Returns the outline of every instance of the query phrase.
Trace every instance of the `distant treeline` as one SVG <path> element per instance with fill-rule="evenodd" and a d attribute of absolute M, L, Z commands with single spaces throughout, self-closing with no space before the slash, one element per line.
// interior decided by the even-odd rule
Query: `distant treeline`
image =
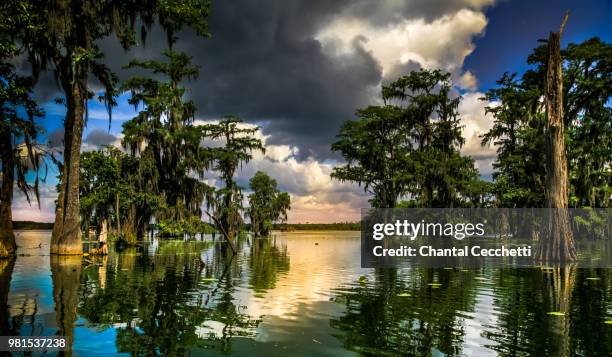
<path fill-rule="evenodd" d="M 341 230 L 360 231 L 360 222 L 339 222 L 337 223 L 330 223 L 326 224 L 320 223 L 309 223 L 287 224 L 277 224 L 273 226 L 275 230 L 291 231 L 298 230 Z"/>
<path fill-rule="evenodd" d="M 30 221 L 13 221 L 13 228 L 17 230 L 31 230 L 48 229 L 52 229 L 53 227 L 53 223 L 36 222 Z"/>
<path fill-rule="evenodd" d="M 360 222 L 339 222 L 337 223 L 330 223 L 326 224 L 320 223 L 309 223 L 287 224 L 274 224 L 274 230 L 292 231 L 299 230 L 339 230 L 360 231 Z M 53 223 L 49 223 L 28 221 L 13 221 L 14 229 L 19 230 L 53 229 Z"/>

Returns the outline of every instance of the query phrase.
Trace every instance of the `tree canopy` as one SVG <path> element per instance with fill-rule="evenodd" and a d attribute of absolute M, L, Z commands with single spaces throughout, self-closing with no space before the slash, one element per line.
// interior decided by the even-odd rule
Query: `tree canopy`
<path fill-rule="evenodd" d="M 253 192 L 249 196 L 249 204 L 248 213 L 251 223 L 251 230 L 255 236 L 267 236 L 273 228 L 273 224 L 280 221 L 284 223 L 287 219 L 287 212 L 290 208 L 290 197 L 288 193 L 279 191 L 277 187 L 277 182 L 265 173 L 259 170 L 249 181 L 249 186 Z"/>
<path fill-rule="evenodd" d="M 198 68 L 192 65 L 190 57 L 185 54 L 168 50 L 164 52 L 167 62 L 153 61 L 133 61 L 128 64 L 127 68 L 140 68 L 148 70 L 163 79 L 156 79 L 149 77 L 132 77 L 123 85 L 123 89 L 132 93 L 128 103 L 142 109 L 137 116 L 123 124 L 124 137 L 122 141 L 125 148 L 129 149 L 133 156 L 138 158 L 138 163 L 150 168 L 151 174 L 141 178 L 147 180 L 146 185 L 150 191 L 160 195 L 165 203 L 164 208 L 156 212 L 156 218 L 160 221 L 184 220 L 192 216 L 201 216 L 200 206 L 211 188 L 201 181 L 211 162 L 210 149 L 204 147 L 202 143 L 206 134 L 202 127 L 193 125 L 196 108 L 193 102 L 185 99 L 185 88 L 180 85 L 182 81 L 197 78 Z M 136 209 L 136 216 L 144 215 L 145 204 L 141 209 Z"/>
<path fill-rule="evenodd" d="M 596 37 L 579 44 L 570 44 L 560 52 L 563 60 L 564 122 L 567 129 L 566 137 L 570 187 L 570 207 L 611 207 L 612 201 L 612 111 L 608 100 L 612 94 L 611 61 L 612 47 Z M 533 50 L 527 61 L 532 67 L 522 75 L 505 73 L 497 82 L 498 86 L 488 91 L 484 99 L 496 104 L 487 108 L 487 112 L 493 115 L 494 121 L 492 128 L 482 136 L 483 145 L 494 144 L 498 147 L 498 154 L 493 166 L 493 190 L 497 204 L 503 207 L 543 207 L 545 187 L 545 114 L 542 100 L 546 71 L 546 46 L 541 46 Z"/>
<path fill-rule="evenodd" d="M 409 199 L 407 204 L 422 207 L 448 207 L 481 203 L 486 195 L 485 187 L 478 178 L 478 173 L 471 158 L 461 155 L 459 151 L 464 142 L 458 107 L 461 98 L 452 96 L 450 74 L 437 70 L 420 70 L 409 73 L 381 88 L 384 105 L 368 107 L 357 111 L 357 120 L 344 122 L 336 142 L 332 144 L 332 150 L 340 152 L 347 163 L 342 166 L 335 167 L 331 176 L 339 180 L 356 182 L 374 195 L 371 202 L 374 207 L 395 207 L 401 199 Z"/>
<path fill-rule="evenodd" d="M 260 129 L 256 127 L 246 127 L 241 125 L 242 120 L 234 116 L 226 116 L 217 123 L 203 125 L 202 128 L 208 137 L 214 140 L 220 140 L 222 145 L 209 148 L 213 161 L 212 169 L 219 173 L 224 186 L 207 197 L 207 206 L 214 211 L 210 215 L 219 229 L 230 241 L 234 239 L 239 227 L 243 222 L 241 213 L 243 209 L 243 201 L 242 188 L 235 182 L 234 177 L 237 169 L 251 160 L 255 151 L 266 152 L 262 142 L 259 138 L 252 136 Z"/>

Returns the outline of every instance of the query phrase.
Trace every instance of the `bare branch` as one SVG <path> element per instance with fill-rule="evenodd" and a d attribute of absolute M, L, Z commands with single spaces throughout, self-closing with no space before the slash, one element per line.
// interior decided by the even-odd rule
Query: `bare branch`
<path fill-rule="evenodd" d="M 564 18 L 560 27 L 559 34 L 561 36 L 563 32 L 564 28 L 569 17 L 569 10 L 567 10 L 565 14 Z"/>

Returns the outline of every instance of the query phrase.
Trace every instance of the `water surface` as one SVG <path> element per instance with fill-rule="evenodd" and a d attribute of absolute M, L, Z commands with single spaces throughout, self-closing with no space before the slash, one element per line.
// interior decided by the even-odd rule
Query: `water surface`
<path fill-rule="evenodd" d="M 361 269 L 359 232 L 309 232 L 275 233 L 273 238 L 240 240 L 238 256 L 233 257 L 220 244 L 208 238 L 195 242 L 155 241 L 105 257 L 49 257 L 50 231 L 18 231 L 19 257 L 0 265 L 0 314 L 2 335 L 67 335 L 74 355 L 183 355 L 344 356 L 367 355 L 504 355 L 563 355 L 606 356 L 612 354 L 612 280 L 610 269 L 504 269 L 500 268 L 466 269 L 403 268 L 397 269 Z"/>

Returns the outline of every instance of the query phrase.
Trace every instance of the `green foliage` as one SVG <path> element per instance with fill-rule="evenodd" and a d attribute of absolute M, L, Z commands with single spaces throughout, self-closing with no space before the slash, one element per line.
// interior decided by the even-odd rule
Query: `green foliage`
<path fill-rule="evenodd" d="M 290 198 L 289 193 L 278 191 L 276 181 L 263 172 L 259 170 L 249 181 L 250 188 L 253 192 L 249 197 L 249 205 L 248 212 L 251 222 L 251 230 L 255 236 L 267 236 L 273 228 L 273 224 L 278 221 L 283 222 L 287 221 L 287 212 L 290 208 Z"/>
<path fill-rule="evenodd" d="M 458 108 L 461 98 L 451 96 L 452 83 L 449 74 L 437 71 L 419 70 L 402 77 L 382 88 L 383 106 L 371 106 L 357 111 L 358 120 L 344 122 L 336 142 L 332 144 L 332 150 L 340 152 L 347 163 L 334 169 L 332 177 L 344 181 L 356 182 L 375 197 L 370 201 L 374 207 L 395 207 L 401 198 L 410 196 L 418 207 L 447 207 L 480 204 L 487 200 L 486 185 L 479 183 L 478 173 L 471 158 L 462 156 L 458 151 L 464 143 Z"/>
<path fill-rule="evenodd" d="M 344 122 L 337 140 L 332 146 L 332 151 L 339 151 L 347 162 L 345 166 L 335 167 L 331 176 L 342 181 L 351 181 L 356 182 L 366 190 L 374 194 L 372 204 L 377 207 L 394 207 L 396 200 L 407 192 L 410 184 L 414 179 L 414 171 L 409 155 L 412 150 L 410 139 L 404 130 L 407 124 L 401 108 L 393 106 L 370 107 L 357 111 L 358 120 Z"/>
<path fill-rule="evenodd" d="M 96 151 L 83 153 L 81 157 L 80 195 L 82 223 L 85 229 L 91 223 L 96 228 L 103 219 L 108 219 L 114 207 L 116 196 L 126 184 L 126 180 L 122 176 L 120 158 L 112 153 L 119 154 L 114 149 L 108 148 L 103 151 Z"/>
<path fill-rule="evenodd" d="M 52 251 L 67 249 L 80 252 L 79 215 L 79 176 L 80 152 L 83 128 L 87 118 L 87 103 L 95 94 L 90 87 L 91 79 L 97 81 L 104 89 L 99 98 L 105 104 L 109 114 L 109 125 L 117 91 L 117 77 L 103 61 L 104 56 L 99 47 L 100 40 L 104 38 L 117 38 L 125 50 L 136 44 L 136 26 L 139 25 L 143 44 L 151 26 L 156 22 L 167 33 L 169 46 L 176 41 L 174 34 L 187 25 L 201 35 L 207 35 L 208 0 L 140 0 L 130 1 L 108 0 L 85 0 L 80 1 L 55 1 L 13 2 L 6 6 L 11 17 L 15 19 L 26 19 L 27 25 L 10 35 L 10 40 L 21 45 L 27 52 L 35 78 L 41 70 L 53 69 L 56 81 L 66 95 L 62 101 L 66 106 L 64 152 L 64 160 L 60 164 L 60 179 L 57 216 L 52 238 Z M 145 221 L 136 216 L 137 207 L 133 206 L 128 212 L 126 235 L 131 240 L 137 227 L 141 233 Z"/>
<path fill-rule="evenodd" d="M 610 216 L 605 211 L 589 208 L 584 208 L 581 215 L 577 215 L 573 217 L 572 226 L 578 231 L 586 232 L 590 236 L 597 239 L 607 239 L 606 232 L 606 223 Z"/>
<path fill-rule="evenodd" d="M 36 126 L 35 120 L 42 117 L 44 113 L 31 96 L 34 83 L 34 77 L 18 75 L 14 65 L 16 58 L 23 54 L 23 48 L 18 45 L 15 40 L 18 35 L 23 35 L 33 30 L 35 16 L 28 13 L 32 4 L 20 2 L 8 2 L 0 5 L 0 160 L 3 182 L 7 188 L 0 196 L 0 202 L 5 201 L 11 204 L 13 184 L 16 180 L 17 188 L 22 191 L 29 203 L 33 192 L 38 202 L 39 196 L 38 190 L 41 179 L 38 171 L 43 165 L 43 157 L 45 153 L 37 146 L 36 141 L 38 133 L 42 129 Z M 27 180 L 25 175 L 29 172 L 35 172 L 35 180 Z"/>
<path fill-rule="evenodd" d="M 612 46 L 594 38 L 579 44 L 571 44 L 561 52 L 564 62 L 564 115 L 568 161 L 570 172 L 570 205 L 574 207 L 610 207 L 612 199 L 612 111 L 609 102 L 612 93 L 611 64 Z M 498 146 L 498 156 L 493 166 L 495 170 L 493 190 L 497 205 L 504 207 L 543 207 L 545 203 L 545 114 L 542 99 L 544 92 L 546 48 L 540 45 L 529 57 L 527 62 L 534 66 L 518 78 L 517 74 L 504 74 L 496 87 L 486 93 L 485 99 L 496 104 L 485 109 L 494 117 L 494 124 L 491 130 L 482 136 L 483 145 L 494 144 Z"/>
<path fill-rule="evenodd" d="M 137 44 L 136 30 L 139 31 L 141 43 L 145 42 L 149 30 L 156 21 L 167 34 L 169 45 L 176 41 L 175 33 L 186 27 L 193 28 L 198 35 L 208 36 L 207 21 L 209 10 L 209 0 L 144 0 L 128 1 L 106 0 L 85 0 L 75 4 L 65 1 L 17 2 L 16 10 L 18 15 L 29 20 L 27 29 L 16 36 L 30 52 L 30 59 L 35 71 L 46 69 L 49 63 L 53 64 L 64 89 L 68 89 L 70 82 L 74 82 L 86 89 L 87 73 L 91 73 L 107 89 L 103 99 L 110 105 L 114 104 L 113 97 L 115 93 L 116 77 L 101 61 L 103 55 L 96 41 L 114 34 L 125 50 Z M 72 94 L 67 92 L 67 98 Z"/>
<path fill-rule="evenodd" d="M 201 204 L 212 189 L 197 178 L 203 178 L 211 160 L 210 150 L 201 145 L 206 133 L 201 128 L 193 125 L 196 108 L 193 102 L 185 99 L 185 88 L 180 85 L 183 80 L 197 78 L 198 68 L 191 64 L 191 58 L 185 54 L 168 50 L 163 53 L 168 62 L 150 61 L 132 61 L 127 67 L 146 69 L 163 78 L 132 77 L 124 85 L 122 89 L 131 93 L 129 102 L 137 108 L 143 106 L 136 117 L 123 124 L 124 134 L 123 145 L 130 150 L 134 157 L 138 156 L 143 168 L 148 174 L 141 177 L 143 186 L 156 195 L 163 198 L 165 205 L 154 211 L 141 213 L 145 216 L 155 215 L 158 220 L 168 222 L 174 221 L 182 227 L 168 231 L 169 236 L 184 230 L 182 225 L 192 217 L 201 215 Z M 137 215 L 142 211 L 138 210 Z"/>
<path fill-rule="evenodd" d="M 98 228 L 103 220 L 108 220 L 111 226 L 122 227 L 122 232 L 115 232 L 115 235 L 127 237 L 132 244 L 138 236 L 142 236 L 152 214 L 165 206 L 164 198 L 151 191 L 147 185 L 147 177 L 154 175 L 147 161 L 147 157 L 136 158 L 126 154 L 113 147 L 107 147 L 102 150 L 83 153 L 81 158 L 80 193 L 82 227 L 86 232 L 90 226 Z"/>
<path fill-rule="evenodd" d="M 164 196 L 156 194 L 148 185 L 151 181 L 147 177 L 154 177 L 149 170 L 155 170 L 154 166 L 148 161 L 146 156 L 135 157 L 124 153 L 115 148 L 108 147 L 103 150 L 84 153 L 81 157 L 81 215 L 83 219 L 82 224 L 86 231 L 90 225 L 98 228 L 103 219 L 107 219 L 111 225 L 118 225 L 123 222 L 122 231 L 114 233 L 115 238 L 130 244 L 134 244 L 138 235 L 142 235 L 151 218 L 161 212 L 165 213 L 168 209 Z M 193 215 L 182 219 L 160 219 L 157 225 L 159 237 L 193 237 L 199 233 L 211 233 L 215 230 L 197 215 Z"/>
<path fill-rule="evenodd" d="M 201 126 L 207 136 L 214 140 L 219 140 L 223 141 L 223 146 L 213 147 L 208 149 L 213 159 L 213 164 L 212 168 L 220 174 L 225 186 L 207 197 L 207 206 L 213 209 L 212 217 L 218 229 L 227 237 L 232 240 L 243 222 L 241 214 L 243 207 L 243 199 L 242 190 L 234 180 L 235 172 L 240 165 L 248 163 L 252 158 L 253 151 L 266 152 L 260 139 L 252 137 L 260 128 L 240 127 L 241 119 L 234 116 L 226 116 L 218 123 Z"/>
<path fill-rule="evenodd" d="M 252 158 L 252 151 L 266 152 L 260 139 L 252 137 L 260 129 L 257 127 L 252 128 L 246 127 L 241 127 L 242 120 L 234 116 L 225 116 L 218 124 L 207 124 L 202 127 L 207 136 L 214 140 L 221 140 L 225 144 L 222 146 L 210 148 L 214 161 L 213 169 L 219 172 L 222 179 L 226 182 L 226 186 L 231 186 L 235 172 L 240 165 L 248 163 Z"/>
<path fill-rule="evenodd" d="M 200 233 L 210 234 L 214 232 L 214 227 L 207 223 L 202 221 L 199 216 L 192 216 L 187 219 L 179 221 L 161 221 L 157 224 L 158 234 L 159 237 L 186 237 L 184 236 L 194 237 Z"/>

